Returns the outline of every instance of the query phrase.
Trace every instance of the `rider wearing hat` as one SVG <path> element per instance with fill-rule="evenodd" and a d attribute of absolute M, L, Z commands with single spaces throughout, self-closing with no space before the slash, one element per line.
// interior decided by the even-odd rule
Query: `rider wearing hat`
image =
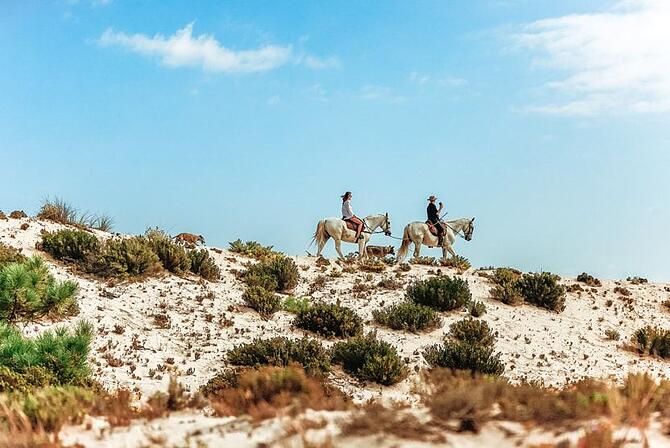
<path fill-rule="evenodd" d="M 363 221 L 354 214 L 351 207 L 351 202 L 352 194 L 349 190 L 343 195 L 341 196 L 342 200 L 342 220 L 354 223 L 356 227 L 356 236 L 354 241 L 358 241 L 361 237 L 364 227 Z"/>
<path fill-rule="evenodd" d="M 441 223 L 440 214 L 444 206 L 442 202 L 439 202 L 439 208 L 434 204 L 438 197 L 431 195 L 428 199 L 429 203 L 427 209 L 427 217 L 429 222 L 435 226 L 438 236 L 438 245 L 442 246 L 443 243 L 444 229 Z"/>

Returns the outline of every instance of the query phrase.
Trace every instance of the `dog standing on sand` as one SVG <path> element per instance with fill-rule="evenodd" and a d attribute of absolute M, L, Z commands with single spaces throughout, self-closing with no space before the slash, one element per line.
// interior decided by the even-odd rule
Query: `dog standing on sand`
<path fill-rule="evenodd" d="M 189 233 L 180 233 L 173 238 L 175 241 L 189 247 L 194 247 L 198 245 L 198 243 L 204 245 L 205 243 L 204 237 L 201 235 L 197 235 Z"/>

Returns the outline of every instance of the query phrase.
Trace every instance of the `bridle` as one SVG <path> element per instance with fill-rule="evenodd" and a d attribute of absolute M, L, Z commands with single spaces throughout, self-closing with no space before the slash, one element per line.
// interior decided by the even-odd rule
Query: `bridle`
<path fill-rule="evenodd" d="M 368 225 L 365 219 L 362 220 L 364 224 L 364 225 L 367 230 L 364 230 L 363 233 L 367 233 L 371 235 L 376 234 L 380 234 L 382 233 L 387 236 L 391 236 L 391 232 L 389 228 L 390 226 L 388 214 L 386 212 L 384 222 L 380 225 L 381 229 L 382 230 L 376 231 L 372 231 Z"/>
<path fill-rule="evenodd" d="M 458 236 L 466 241 L 470 241 L 472 239 L 473 227 L 473 220 L 470 220 L 465 230 L 460 230 L 464 233 L 462 234 L 457 230 L 450 225 L 449 226 L 448 222 L 444 221 L 444 224 L 448 227 Z"/>

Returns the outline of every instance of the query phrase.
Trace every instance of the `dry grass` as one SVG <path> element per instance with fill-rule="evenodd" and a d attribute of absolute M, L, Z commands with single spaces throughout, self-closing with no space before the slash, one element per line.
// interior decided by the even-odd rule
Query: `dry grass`
<path fill-rule="evenodd" d="M 300 367 L 265 367 L 258 370 L 247 370 L 240 375 L 236 385 L 228 388 L 221 388 L 215 395 L 210 396 L 211 406 L 217 416 L 235 416 L 245 414 L 257 421 L 283 414 L 294 415 L 306 409 L 323 410 L 333 410 L 344 409 L 347 405 L 343 395 L 337 390 L 318 381 L 312 377 L 308 377 Z"/>

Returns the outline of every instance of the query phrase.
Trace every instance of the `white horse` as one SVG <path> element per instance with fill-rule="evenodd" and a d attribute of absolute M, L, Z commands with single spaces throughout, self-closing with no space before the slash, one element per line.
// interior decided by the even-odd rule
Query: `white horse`
<path fill-rule="evenodd" d="M 317 258 L 321 253 L 328 239 L 332 237 L 334 240 L 336 250 L 340 258 L 344 258 L 341 249 L 341 242 L 358 243 L 360 257 L 362 258 L 367 256 L 366 248 L 367 244 L 375 230 L 381 227 L 382 231 L 387 235 L 391 234 L 389 217 L 387 213 L 367 216 L 363 219 L 364 225 L 364 230 L 362 234 L 362 238 L 357 242 L 355 240 L 356 232 L 348 228 L 345 221 L 339 218 L 329 218 L 319 221 L 312 241 L 317 243 Z"/>
<path fill-rule="evenodd" d="M 431 233 L 427 224 L 423 222 L 412 222 L 405 227 L 403 235 L 402 243 L 397 255 L 398 262 L 402 263 L 408 253 L 410 243 L 414 243 L 414 257 L 420 257 L 420 249 L 422 244 L 432 247 L 438 246 L 438 238 Z M 474 218 L 462 218 L 456 220 L 446 221 L 444 238 L 442 247 L 443 257 L 446 259 L 448 252 L 453 257 L 457 256 L 452 247 L 457 233 L 467 241 L 471 241 L 474 230 Z"/>

